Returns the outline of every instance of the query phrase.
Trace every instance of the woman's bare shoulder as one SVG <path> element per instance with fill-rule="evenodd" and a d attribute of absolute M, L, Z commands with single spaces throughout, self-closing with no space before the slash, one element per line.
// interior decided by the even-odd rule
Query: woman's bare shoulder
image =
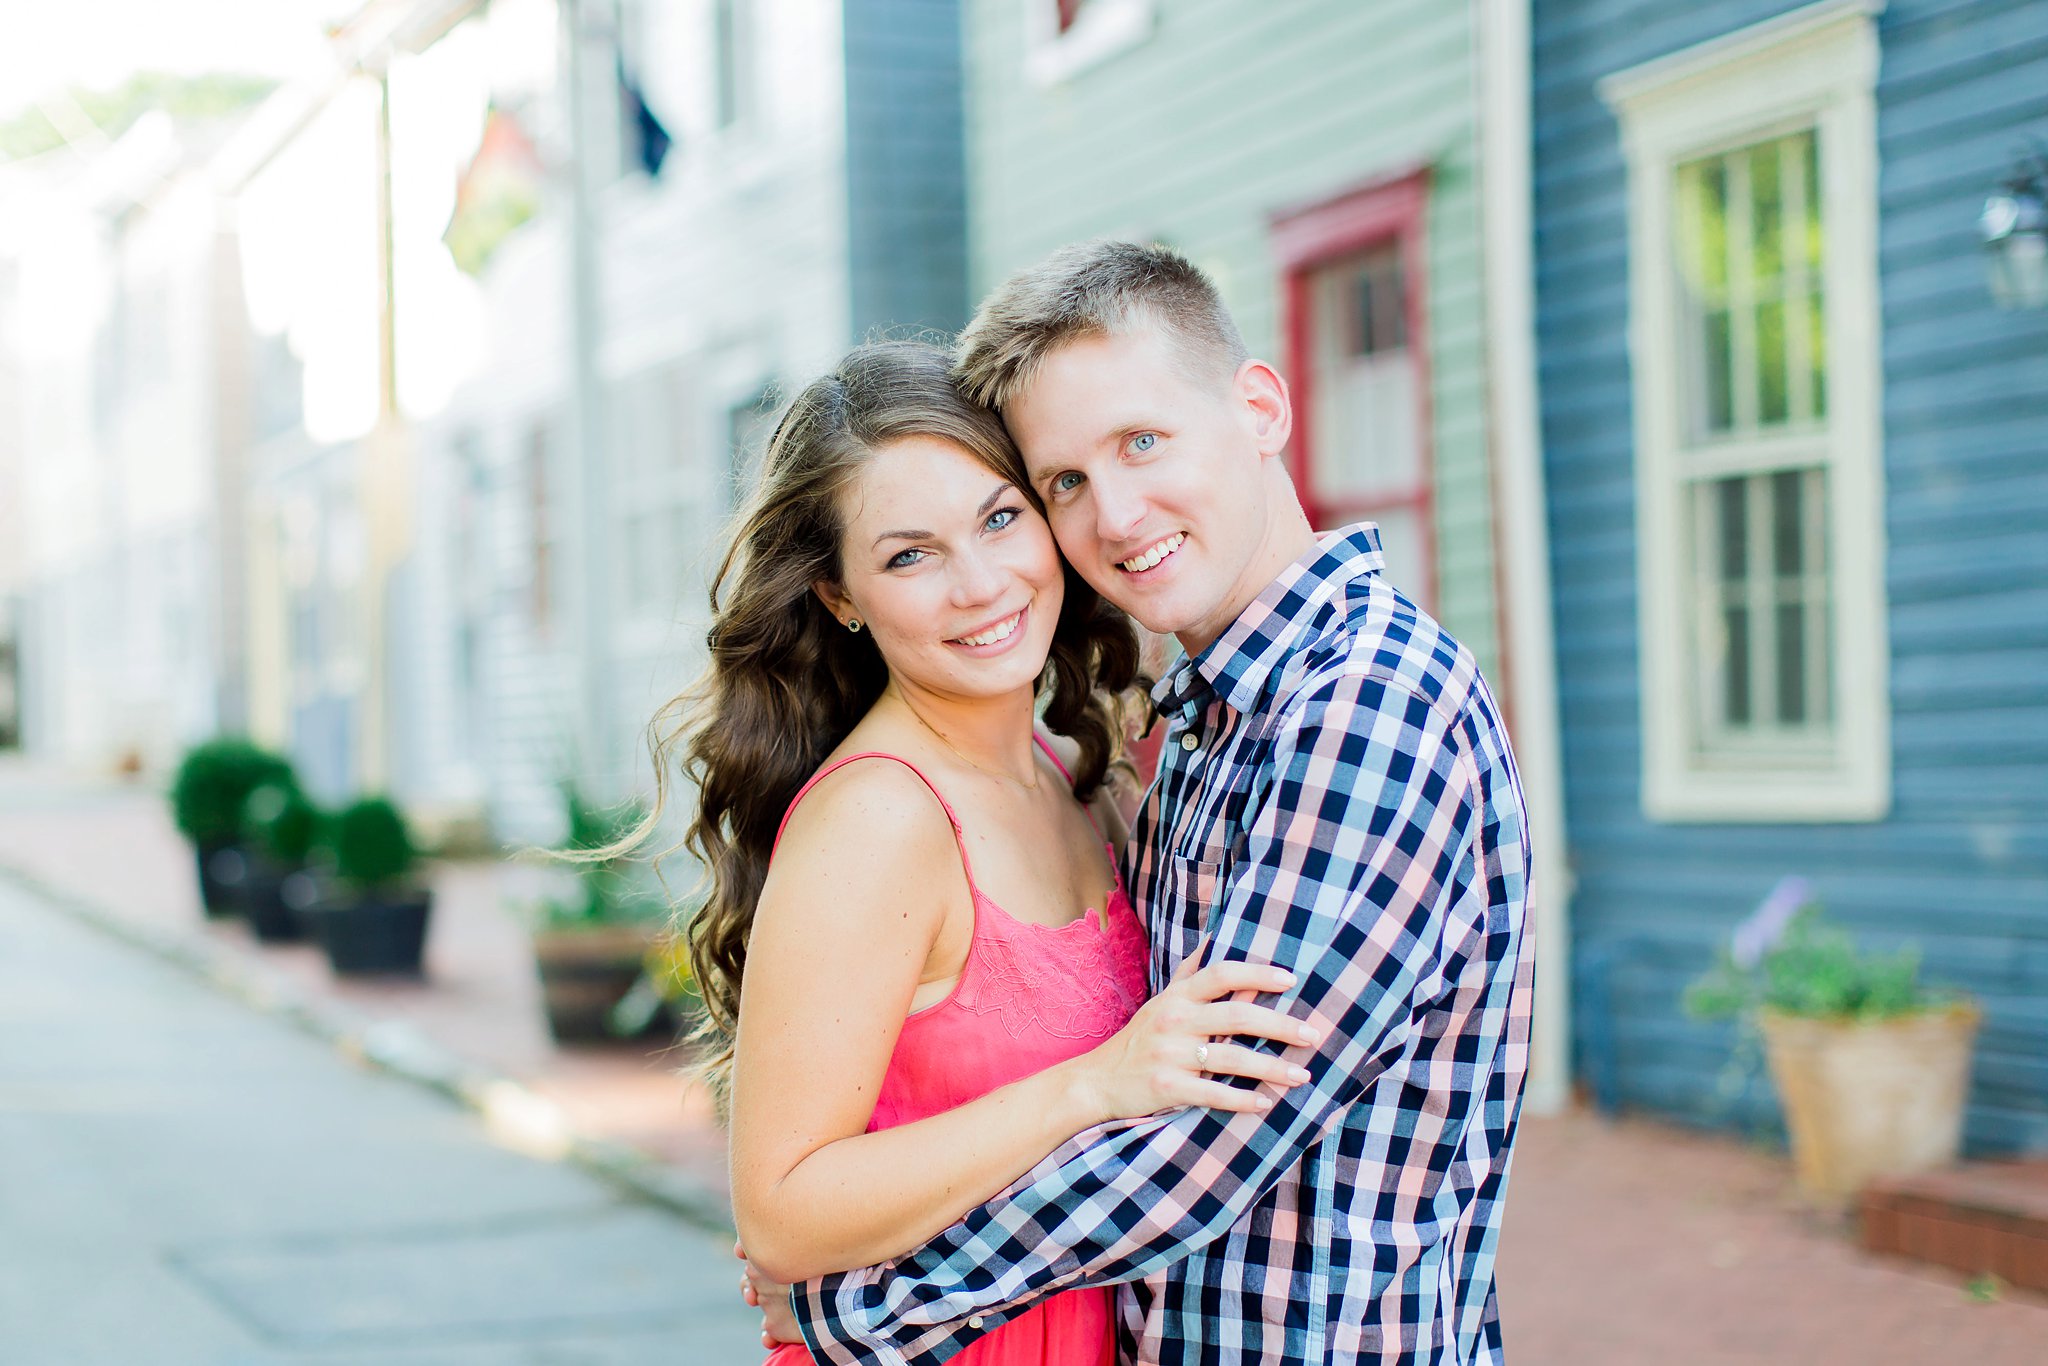
<path fill-rule="evenodd" d="M 925 879 L 936 864 L 959 862 L 950 816 L 931 786 L 907 763 L 877 753 L 841 764 L 815 783 L 790 812 L 770 873 L 771 880 L 830 885 L 835 897 L 859 896 L 863 890 L 896 891 L 909 879 Z"/>

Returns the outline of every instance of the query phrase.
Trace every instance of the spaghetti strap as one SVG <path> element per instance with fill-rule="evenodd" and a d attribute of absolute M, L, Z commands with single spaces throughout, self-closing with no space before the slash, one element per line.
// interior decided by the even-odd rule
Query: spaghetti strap
<path fill-rule="evenodd" d="M 1042 733 L 1034 729 L 1034 740 L 1072 788 L 1073 778 L 1071 773 Z M 1105 847 L 1110 849 L 1113 866 L 1117 863 L 1116 851 L 1110 844 L 1089 804 L 1083 803 L 1082 807 L 1084 815 Z M 1122 874 L 1118 868 L 1119 882 Z"/>
<path fill-rule="evenodd" d="M 1073 778 L 1071 773 L 1042 733 L 1034 729 L 1033 736 L 1035 742 L 1072 788 Z"/>
<path fill-rule="evenodd" d="M 771 859 L 797 806 L 818 783 L 841 768 L 861 760 L 873 758 L 892 760 L 905 766 L 920 779 L 938 801 L 950 824 L 968 883 L 970 895 L 978 898 L 980 894 L 974 882 L 969 855 L 964 840 L 964 828 L 955 810 L 927 775 L 916 765 L 902 756 L 882 751 L 865 751 L 844 757 L 822 768 L 807 781 L 792 799 L 779 826 L 774 844 L 771 848 Z"/>

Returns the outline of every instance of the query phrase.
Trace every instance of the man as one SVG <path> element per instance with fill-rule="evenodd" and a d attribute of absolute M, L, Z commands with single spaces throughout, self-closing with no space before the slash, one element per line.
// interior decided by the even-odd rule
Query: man
<path fill-rule="evenodd" d="M 1382 578 L 1378 532 L 1365 524 L 1317 540 L 1281 461 L 1293 420 L 1284 381 L 1247 352 L 1210 282 L 1168 250 L 1095 242 L 1066 249 L 1000 287 L 962 336 L 956 372 L 969 393 L 1003 413 L 1064 555 L 1092 586 L 1150 630 L 1176 635 L 1186 655 L 1153 692 L 1167 730 L 1159 774 L 1135 821 L 1126 877 L 1151 936 L 1155 990 L 1189 954 L 1276 963 L 1295 972 L 1298 986 L 1274 1001 L 1323 1028 L 1324 1042 L 1303 1060 L 1313 1076 L 1260 1114 L 1191 1109 L 1085 1135 L 1054 1153 L 1018 1184 L 906 1258 L 796 1288 L 795 1311 L 815 1355 L 840 1362 L 937 1363 L 1047 1294 L 1085 1284 L 1121 1283 L 1121 1357 L 1140 1363 L 1498 1363 L 1501 1351 L 1492 1266 L 1527 1054 L 1532 1003 L 1525 814 L 1505 733 L 1471 655 Z"/>

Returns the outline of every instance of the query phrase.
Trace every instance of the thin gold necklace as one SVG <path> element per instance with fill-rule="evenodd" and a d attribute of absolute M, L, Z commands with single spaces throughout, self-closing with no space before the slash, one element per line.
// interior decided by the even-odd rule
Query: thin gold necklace
<path fill-rule="evenodd" d="M 925 729 L 941 741 L 947 748 L 971 767 L 987 776 L 1007 782 L 1029 791 L 1037 791 L 1039 786 L 1034 765 L 1034 780 L 1026 783 L 1006 773 L 1000 773 L 987 769 L 962 752 L 942 733 L 932 726 L 910 702 L 907 697 L 903 697 L 904 705 Z"/>

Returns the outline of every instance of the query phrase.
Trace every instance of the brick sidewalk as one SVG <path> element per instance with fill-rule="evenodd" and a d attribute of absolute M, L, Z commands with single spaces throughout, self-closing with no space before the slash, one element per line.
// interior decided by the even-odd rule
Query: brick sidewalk
<path fill-rule="evenodd" d="M 1500 1254 L 1503 1319 L 1515 1366 L 1867 1366 L 1964 1359 L 1976 1366 L 2041 1366 L 2048 1361 L 2048 1299 L 2007 1293 L 1999 1303 L 1973 1303 L 1958 1275 L 1864 1256 L 1839 1228 L 1817 1222 L 1791 1205 L 1786 1159 L 1724 1137 L 1577 1113 L 1524 1121 Z M 579 1133 L 640 1148 L 723 1200 L 725 1154 L 705 1097 L 678 1082 L 675 1057 L 646 1047 L 559 1048 L 546 1036 L 526 933 L 501 902 L 517 873 L 489 862 L 440 863 L 424 984 L 335 981 L 316 949 L 258 947 L 237 922 L 205 923 L 199 912 L 189 856 L 155 791 L 67 777 L 9 758 L 0 762 L 0 863 L 157 934 L 196 935 L 282 988 L 408 1026 L 447 1051 L 521 1084 Z"/>

